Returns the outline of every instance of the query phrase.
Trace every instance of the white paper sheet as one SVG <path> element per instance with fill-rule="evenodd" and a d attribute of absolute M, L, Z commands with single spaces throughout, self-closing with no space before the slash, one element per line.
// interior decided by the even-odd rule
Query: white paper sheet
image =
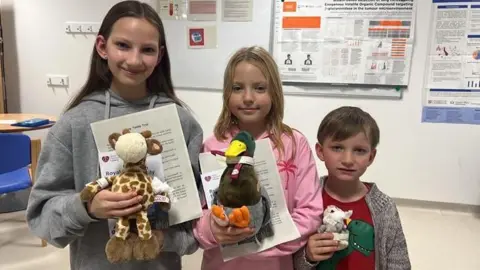
<path fill-rule="evenodd" d="M 188 3 L 188 20 L 197 21 L 216 21 L 217 15 L 217 0 L 189 0 Z"/>
<path fill-rule="evenodd" d="M 152 138 L 159 140 L 163 147 L 163 151 L 161 157 L 163 168 L 157 168 L 159 172 L 163 170 L 163 174 L 156 174 L 157 177 L 164 177 L 166 181 L 174 190 L 174 195 L 176 200 L 169 211 L 170 225 L 173 225 L 198 218 L 202 215 L 202 211 L 201 204 L 185 141 L 176 106 L 172 104 L 153 109 L 93 123 L 91 125 L 92 130 L 99 153 L 110 153 L 109 159 L 118 159 L 115 154 L 111 154 L 113 150 L 108 142 L 108 136 L 112 133 L 116 132 L 121 133 L 123 129 L 130 128 L 132 132 L 139 132 L 149 129 L 152 133 Z M 148 166 L 149 160 L 154 161 L 155 156 L 147 156 L 147 166 L 149 170 L 155 169 Z M 121 163 L 118 163 L 116 168 L 121 169 Z M 102 157 L 99 157 L 101 162 L 103 162 Z"/>
<path fill-rule="evenodd" d="M 13 124 L 19 122 L 16 120 L 0 120 L 0 124 L 7 124 L 5 125 Z"/>
<path fill-rule="evenodd" d="M 252 21 L 253 7 L 253 0 L 223 0 L 222 7 L 222 21 L 229 21 L 233 22 L 235 21 L 240 22 Z"/>

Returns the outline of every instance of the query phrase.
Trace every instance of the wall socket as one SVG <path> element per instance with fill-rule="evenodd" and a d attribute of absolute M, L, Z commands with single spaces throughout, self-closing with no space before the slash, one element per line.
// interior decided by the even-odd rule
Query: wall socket
<path fill-rule="evenodd" d="M 47 85 L 51 87 L 68 87 L 69 85 L 69 77 L 66 75 L 55 75 L 47 74 Z"/>
<path fill-rule="evenodd" d="M 97 34 L 99 30 L 100 26 L 100 23 L 90 22 L 66 22 L 65 25 L 65 31 L 66 33 L 75 34 Z"/>

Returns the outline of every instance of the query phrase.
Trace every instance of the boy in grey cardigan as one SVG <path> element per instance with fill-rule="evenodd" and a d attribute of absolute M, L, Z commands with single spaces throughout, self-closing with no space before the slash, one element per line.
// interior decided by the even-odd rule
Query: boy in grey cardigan
<path fill-rule="evenodd" d="M 373 162 L 376 154 L 376 148 L 379 142 L 380 132 L 375 120 L 367 113 L 356 107 L 341 107 L 328 113 L 320 125 L 317 136 L 316 152 L 318 157 L 324 162 L 329 174 L 321 179 L 323 201 L 325 208 L 329 205 L 334 205 L 345 211 L 352 210 L 353 214 L 345 225 L 349 232 L 348 248 L 340 249 L 332 233 L 317 233 L 309 237 L 307 245 L 294 254 L 294 266 L 296 270 L 327 269 L 398 270 L 404 270 L 411 269 L 407 246 L 400 219 L 396 206 L 393 200 L 385 194 L 381 192 L 375 184 L 359 181 L 361 177 Z"/>

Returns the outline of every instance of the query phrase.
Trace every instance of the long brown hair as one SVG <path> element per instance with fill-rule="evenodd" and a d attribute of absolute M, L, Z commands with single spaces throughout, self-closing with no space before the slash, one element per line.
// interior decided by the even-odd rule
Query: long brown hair
<path fill-rule="evenodd" d="M 259 68 L 267 80 L 268 90 L 272 104 L 270 111 L 266 117 L 267 129 L 270 134 L 270 138 L 276 148 L 278 148 L 280 154 L 284 154 L 284 146 L 281 137 L 284 133 L 294 139 L 292 128 L 283 123 L 284 111 L 284 98 L 282 85 L 277 65 L 272 57 L 264 48 L 257 46 L 240 48 L 230 59 L 224 72 L 223 93 L 223 107 L 214 129 L 214 134 L 217 140 L 225 140 L 227 131 L 228 133 L 234 125 L 235 117 L 228 108 L 229 100 L 233 90 L 234 76 L 236 66 L 241 62 L 245 61 Z"/>
<path fill-rule="evenodd" d="M 157 28 L 159 35 L 159 46 L 163 48 L 164 52 L 161 60 L 147 80 L 146 86 L 150 93 L 158 93 L 162 92 L 180 106 L 185 106 L 175 94 L 171 77 L 170 62 L 165 37 L 165 33 L 162 21 L 156 11 L 148 4 L 137 1 L 122 1 L 111 8 L 106 15 L 100 27 L 98 34 L 108 40 L 115 22 L 124 17 L 129 17 L 145 19 Z M 108 67 L 107 61 L 101 58 L 94 44 L 91 59 L 90 69 L 87 81 L 78 93 L 68 105 L 66 111 L 67 111 L 79 105 L 84 97 L 96 91 L 106 90 L 110 87 L 112 80 L 112 75 Z"/>

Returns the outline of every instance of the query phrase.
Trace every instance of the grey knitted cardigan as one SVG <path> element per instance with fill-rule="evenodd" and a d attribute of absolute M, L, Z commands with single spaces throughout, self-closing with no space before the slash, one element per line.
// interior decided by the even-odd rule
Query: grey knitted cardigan
<path fill-rule="evenodd" d="M 370 185 L 370 189 L 365 198 L 372 215 L 375 237 L 375 270 L 411 270 L 411 265 L 406 240 L 403 231 L 399 214 L 395 202 L 388 196 L 379 190 L 375 183 L 365 183 Z M 316 264 L 311 264 L 306 260 L 305 253 L 305 246 L 294 254 L 294 269 L 299 270 L 308 270 L 315 269 Z M 326 176 L 320 178 L 322 188 L 323 188 Z M 362 269 L 360 265 L 354 269 Z"/>

